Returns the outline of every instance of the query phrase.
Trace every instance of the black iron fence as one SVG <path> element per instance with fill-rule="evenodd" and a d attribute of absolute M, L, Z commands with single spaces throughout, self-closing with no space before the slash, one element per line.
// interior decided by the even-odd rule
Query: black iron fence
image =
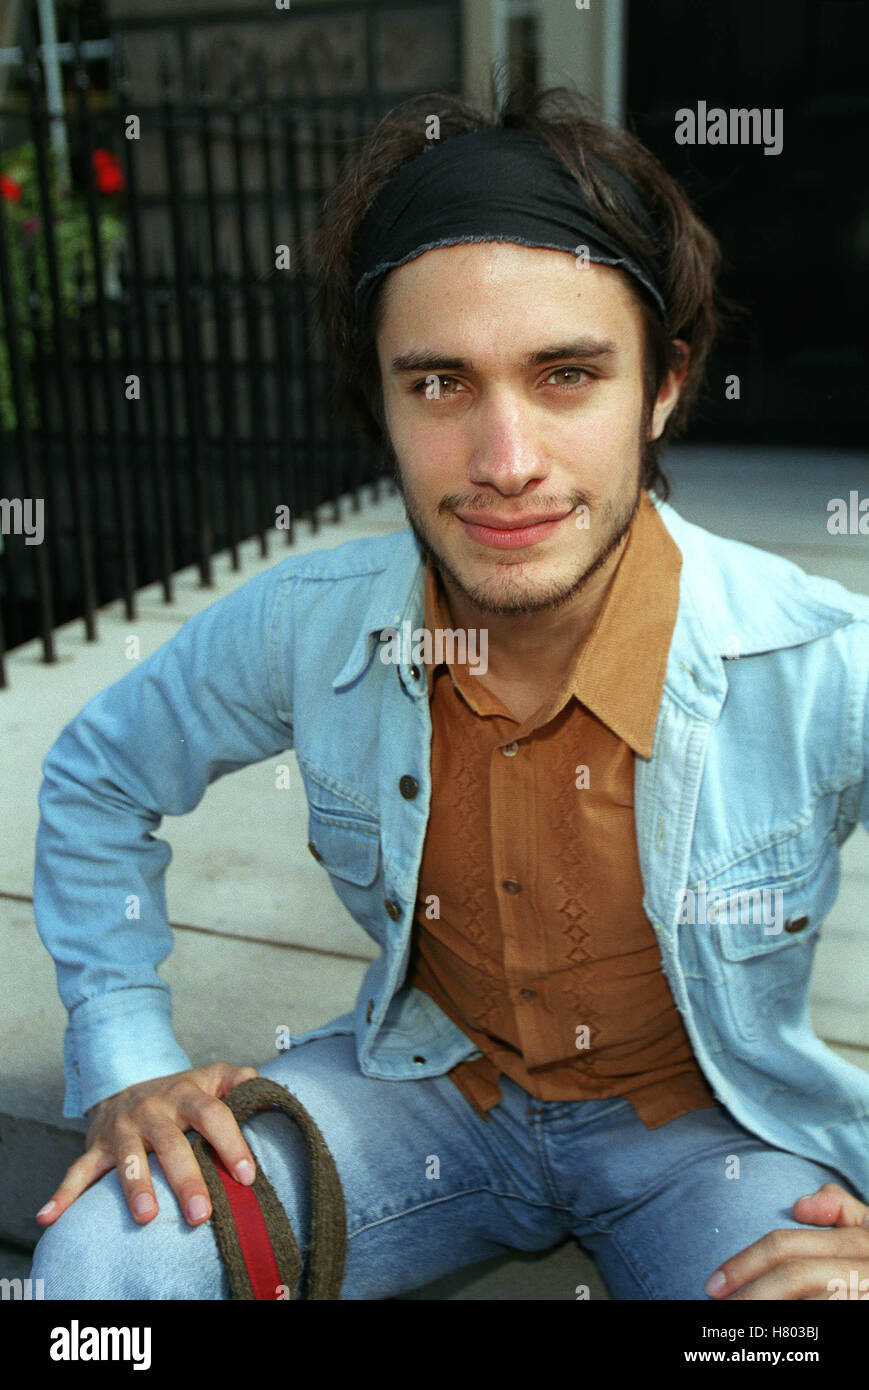
<path fill-rule="evenodd" d="M 310 310 L 313 291 L 306 248 L 322 199 L 342 161 L 396 95 L 371 89 L 330 97 L 294 87 L 277 96 L 264 52 L 247 53 L 243 69 L 226 65 L 224 89 L 216 93 L 208 53 L 160 51 L 149 100 L 142 101 L 120 42 L 113 46 L 109 92 L 97 103 L 77 40 L 73 40 L 73 99 L 62 114 L 70 157 L 68 174 L 52 151 L 58 113 L 48 110 L 35 46 L 25 39 L 19 106 L 1 110 L 0 185 L 0 484 L 2 513 L 0 683 L 3 650 L 39 635 L 45 660 L 55 660 L 54 631 L 62 623 L 82 616 L 87 638 L 96 638 L 99 605 L 122 597 L 128 618 L 135 617 L 137 588 L 159 579 L 166 602 L 172 599 L 174 572 L 194 562 L 208 587 L 215 553 L 227 548 L 237 569 L 240 541 L 257 535 L 263 556 L 275 526 L 291 545 L 300 521 L 316 530 L 318 509 L 329 503 L 337 520 L 342 496 L 358 509 L 362 487 L 379 489 L 386 462 L 335 412 L 333 373 Z"/>

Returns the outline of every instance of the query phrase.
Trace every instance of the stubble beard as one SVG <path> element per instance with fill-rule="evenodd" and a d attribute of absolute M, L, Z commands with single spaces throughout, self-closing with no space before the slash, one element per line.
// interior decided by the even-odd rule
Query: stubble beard
<path fill-rule="evenodd" d="M 610 501 L 598 508 L 604 534 L 591 560 L 573 576 L 559 581 L 541 582 L 513 576 L 511 572 L 525 568 L 520 564 L 496 564 L 497 575 L 476 585 L 468 585 L 436 547 L 416 499 L 406 487 L 397 458 L 390 447 L 389 456 L 393 475 L 404 504 L 407 519 L 426 561 L 430 561 L 442 577 L 446 577 L 465 598 L 482 612 L 500 616 L 518 616 L 557 610 L 578 595 L 618 548 L 629 530 L 638 509 L 642 494 L 639 462 L 634 493 L 621 507 Z M 586 496 L 578 494 L 571 508 L 589 504 Z M 440 513 L 447 516 L 454 508 L 441 504 Z M 485 512 L 480 512 L 480 520 L 485 522 Z"/>

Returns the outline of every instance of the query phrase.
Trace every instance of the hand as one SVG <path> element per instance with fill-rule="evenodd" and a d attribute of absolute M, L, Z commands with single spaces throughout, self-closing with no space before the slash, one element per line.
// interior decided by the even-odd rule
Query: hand
<path fill-rule="evenodd" d="M 52 1224 L 89 1186 L 115 1166 L 133 1219 L 144 1226 L 156 1216 L 158 1207 L 145 1152 L 154 1151 L 191 1227 L 201 1224 L 211 1215 L 211 1203 L 205 1182 L 184 1131 L 195 1128 L 217 1151 L 228 1170 L 245 1186 L 255 1181 L 255 1161 L 232 1112 L 219 1100 L 242 1082 L 258 1075 L 257 1070 L 220 1061 L 207 1066 L 136 1084 L 101 1101 L 93 1108 L 84 1154 L 72 1164 L 54 1195 L 36 1216 L 44 1226 Z"/>
<path fill-rule="evenodd" d="M 718 1301 L 766 1300 L 825 1301 L 834 1298 L 869 1298 L 869 1207 L 848 1193 L 837 1183 L 829 1182 L 813 1194 L 799 1199 L 791 1209 L 795 1219 L 807 1224 L 835 1228 L 822 1231 L 790 1229 L 772 1231 L 724 1263 L 720 1269 L 726 1280 L 717 1289 L 707 1282 L 706 1291 Z"/>

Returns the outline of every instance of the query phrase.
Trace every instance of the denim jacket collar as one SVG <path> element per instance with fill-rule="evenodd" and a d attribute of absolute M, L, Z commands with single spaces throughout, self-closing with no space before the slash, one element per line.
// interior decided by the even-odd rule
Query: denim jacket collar
<path fill-rule="evenodd" d="M 671 646 L 665 688 L 670 695 L 701 718 L 715 718 L 727 691 L 724 661 L 794 646 L 823 636 L 852 620 L 851 612 L 788 586 L 758 584 L 759 573 L 768 568 L 789 568 L 789 562 L 744 544 L 744 569 L 733 566 L 733 543 L 686 521 L 666 503 L 652 499 L 683 556 L 679 613 Z M 332 682 L 335 691 L 352 683 L 370 663 L 384 629 L 399 629 L 406 620 L 416 629 L 424 620 L 424 558 L 413 531 L 409 527 L 394 536 L 391 552 L 370 574 L 371 598 L 346 661 Z M 421 699 L 426 691 L 415 684 L 410 693 Z M 340 562 L 336 563 L 336 575 L 345 573 Z M 726 556 L 718 551 L 723 544 L 730 553 Z M 328 562 L 319 577 L 327 578 Z"/>

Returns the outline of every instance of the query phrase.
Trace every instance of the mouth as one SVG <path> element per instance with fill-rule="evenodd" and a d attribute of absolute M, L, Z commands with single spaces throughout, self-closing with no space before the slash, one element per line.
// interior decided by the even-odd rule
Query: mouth
<path fill-rule="evenodd" d="M 554 530 L 573 512 L 567 512 L 560 516 L 496 518 L 486 524 L 474 521 L 459 514 L 455 514 L 469 538 L 480 544 L 495 548 L 507 549 L 524 547 L 535 544 L 553 534 Z"/>

